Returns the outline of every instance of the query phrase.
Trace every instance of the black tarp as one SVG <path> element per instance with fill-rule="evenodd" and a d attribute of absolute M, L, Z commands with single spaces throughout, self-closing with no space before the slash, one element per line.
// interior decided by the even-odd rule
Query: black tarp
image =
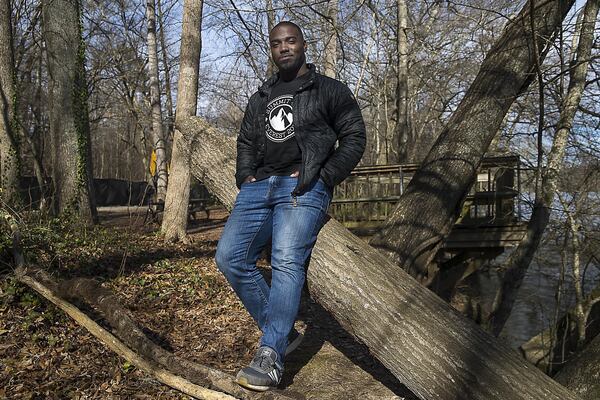
<path fill-rule="evenodd" d="M 96 203 L 98 207 L 107 206 L 146 205 L 151 202 L 154 195 L 154 188 L 146 182 L 134 182 L 117 179 L 112 179 L 94 178 L 94 184 Z M 40 190 L 37 181 L 34 177 L 23 177 L 20 182 L 23 196 L 26 203 L 35 206 L 40 200 Z M 44 186 L 44 190 L 46 194 L 51 193 L 52 181 L 48 178 Z"/>

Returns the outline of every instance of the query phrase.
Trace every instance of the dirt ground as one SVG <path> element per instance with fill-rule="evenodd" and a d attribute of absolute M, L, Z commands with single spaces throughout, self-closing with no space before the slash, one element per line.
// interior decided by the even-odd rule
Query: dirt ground
<path fill-rule="evenodd" d="M 117 293 L 124 305 L 132 312 L 151 338 L 165 348 L 189 359 L 233 374 L 251 360 L 259 339 L 259 331 L 215 265 L 214 256 L 217 242 L 227 217 L 227 212 L 222 209 L 211 210 L 208 220 L 203 213 L 190 222 L 190 245 L 164 244 L 157 233 L 158 223 L 145 220 L 146 209 L 113 208 L 101 210 L 99 227 L 83 236 L 63 237 L 55 241 L 65 248 L 50 249 L 36 260 L 57 277 L 81 276 L 94 277 Z M 188 397 L 163 385 L 114 354 L 84 329 L 51 304 L 14 280 L 4 264 L 0 286 L 0 399 L 182 399 Z M 281 388 L 293 388 L 296 375 L 326 343 L 341 352 L 363 371 L 374 377 L 399 398 L 414 398 L 379 362 L 369 355 L 367 349 L 352 339 L 325 310 L 315 303 L 305 290 L 299 316 L 298 327 L 306 332 L 306 338 L 301 347 L 286 360 L 286 371 Z M 264 259 L 261 264 L 267 278 L 270 272 Z M 357 398 L 340 394 L 336 398 Z"/>

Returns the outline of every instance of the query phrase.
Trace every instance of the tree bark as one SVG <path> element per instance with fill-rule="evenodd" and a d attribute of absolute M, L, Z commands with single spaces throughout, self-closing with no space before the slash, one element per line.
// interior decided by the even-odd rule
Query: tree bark
<path fill-rule="evenodd" d="M 42 79 L 43 51 L 37 61 L 37 78 L 35 95 L 32 104 L 32 111 L 33 117 L 30 123 L 33 127 L 33 133 L 29 135 L 29 129 L 23 135 L 29 146 L 31 152 L 33 168 L 39 188 L 40 194 L 39 210 L 46 210 L 48 206 L 47 197 L 49 193 L 46 178 L 46 174 L 42 160 L 42 156 L 40 150 L 40 139 L 44 133 L 44 125 L 42 121 Z M 40 5 L 40 14 L 41 12 L 41 3 Z"/>
<path fill-rule="evenodd" d="M 583 307 L 585 315 L 585 336 L 587 339 L 584 343 L 579 340 L 580 333 L 576 321 L 576 309 L 572 308 L 561 318 L 556 321 L 555 326 L 544 330 L 519 347 L 524 358 L 542 370 L 551 375 L 562 367 L 565 361 L 570 359 L 576 352 L 577 348 L 587 344 L 590 339 L 600 334 L 600 286 L 597 286 L 583 301 Z"/>
<path fill-rule="evenodd" d="M 368 346 L 370 350 L 400 381 L 421 398 L 430 400 L 441 399 L 512 399 L 576 399 L 574 395 L 522 359 L 513 351 L 483 331 L 396 266 L 380 252 L 352 234 L 338 222 L 331 218 L 322 229 L 313 252 L 307 274 L 307 280 L 311 296 L 327 309 L 349 333 Z M 176 125 L 188 142 L 192 172 L 228 209 L 233 206 L 237 192 L 234 180 L 235 158 L 235 140 L 218 132 L 201 119 L 191 117 Z"/>
<path fill-rule="evenodd" d="M 17 101 L 15 64 L 12 31 L 12 24 L 10 0 L 0 0 L 0 198 L 2 202 L 15 209 L 21 205 L 21 200 L 19 184 L 20 174 L 20 162 L 17 120 Z"/>
<path fill-rule="evenodd" d="M 396 88 L 396 111 L 395 116 L 396 122 L 394 140 L 394 145 L 398 150 L 398 163 L 405 163 L 413 160 L 408 160 L 409 152 L 408 146 L 411 146 L 411 140 L 408 107 L 408 40 L 407 29 L 408 31 L 408 8 L 405 0 L 397 0 L 397 36 L 396 40 L 397 50 L 397 60 L 396 71 L 397 75 Z"/>
<path fill-rule="evenodd" d="M 332 78 L 336 78 L 337 54 L 337 42 L 338 38 L 337 31 L 337 23 L 339 8 L 338 0 L 332 0 L 328 2 L 327 18 L 326 25 L 327 39 L 324 51 L 324 75 Z"/>
<path fill-rule="evenodd" d="M 386 223 L 370 243 L 388 255 L 389 259 L 422 280 L 427 279 L 427 268 L 460 214 L 462 204 L 475 178 L 478 167 L 511 104 L 528 86 L 535 76 L 535 58 L 543 59 L 552 37 L 560 28 L 561 22 L 574 2 L 573 0 L 533 0 L 535 10 L 534 27 L 540 43 L 547 44 L 537 54 L 533 51 L 530 18 L 530 5 L 526 4 L 518 16 L 508 26 L 485 58 L 478 74 L 459 105 L 423 162 L 421 168 L 416 172 Z"/>
<path fill-rule="evenodd" d="M 167 137 L 170 138 L 173 133 L 174 125 L 173 104 L 173 100 L 171 86 L 171 79 L 169 62 L 169 58 L 166 45 L 164 30 L 164 18 L 161 5 L 161 0 L 157 0 L 158 17 L 160 28 L 160 40 L 162 57 L 164 70 L 166 103 L 168 131 Z"/>
<path fill-rule="evenodd" d="M 179 76 L 176 121 L 196 114 L 198 90 L 199 68 L 201 49 L 201 29 L 203 0 L 186 0 L 184 4 Z M 190 176 L 188 155 L 181 150 L 181 146 L 185 146 L 181 133 L 175 129 L 174 142 L 171 160 L 171 170 L 165 203 L 164 215 L 161 229 L 167 241 L 185 240 L 190 190 Z"/>
<path fill-rule="evenodd" d="M 96 212 L 93 199 L 91 168 L 91 153 L 89 131 L 89 120 L 87 104 L 87 88 L 84 69 L 85 47 L 82 36 L 80 5 L 79 0 L 46 0 L 43 4 L 44 37 L 46 42 L 46 49 L 49 77 L 49 103 L 50 133 L 52 145 L 52 173 L 54 188 L 53 208 L 55 212 L 61 214 L 74 213 L 81 221 L 89 223 L 93 222 Z"/>
<path fill-rule="evenodd" d="M 498 336 L 509 317 L 519 289 L 534 255 L 538 248 L 545 230 L 550 218 L 551 208 L 557 186 L 559 175 L 562 169 L 564 156 L 574 117 L 579 105 L 585 86 L 585 80 L 591 54 L 591 50 L 594 39 L 594 29 L 600 3 L 600 0 L 588 0 L 583 11 L 584 15 L 579 30 L 579 40 L 575 58 L 571 64 L 569 87 L 562 106 L 552 146 L 548 156 L 547 167 L 543 170 L 539 193 L 537 193 L 532 214 L 527 226 L 526 232 L 524 237 L 503 266 L 505 270 L 500 288 L 496 296 L 488 324 L 490 330 L 494 335 Z"/>
<path fill-rule="evenodd" d="M 156 25 L 155 0 L 147 0 L 146 5 L 146 14 L 148 30 L 147 35 L 148 59 L 148 69 L 150 93 L 150 102 L 152 117 L 152 138 L 153 146 L 156 156 L 156 201 L 165 201 L 168 177 L 167 168 L 166 146 L 162 122 L 159 81 L 157 48 Z"/>
<path fill-rule="evenodd" d="M 586 346 L 580 351 L 577 357 L 564 366 L 554 378 L 558 382 L 562 384 L 577 394 L 584 400 L 596 400 L 600 398 L 600 335 L 598 335 Z"/>
<path fill-rule="evenodd" d="M 267 49 L 270 49 L 270 44 L 268 40 L 268 35 L 271 31 L 275 25 L 275 12 L 273 8 L 273 0 L 266 0 L 267 27 L 268 30 L 267 35 Z M 268 52 L 268 59 L 266 73 L 266 80 L 273 75 L 275 71 L 275 66 L 269 51 Z"/>

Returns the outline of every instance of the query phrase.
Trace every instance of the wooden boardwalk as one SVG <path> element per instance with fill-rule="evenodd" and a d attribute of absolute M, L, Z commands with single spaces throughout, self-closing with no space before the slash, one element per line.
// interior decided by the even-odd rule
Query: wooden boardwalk
<path fill-rule="evenodd" d="M 444 249 L 453 252 L 460 249 L 471 249 L 479 251 L 490 249 L 490 253 L 495 254 L 504 247 L 516 245 L 524 235 L 526 223 L 522 219 L 519 197 L 521 186 L 521 167 L 519 157 L 514 155 L 484 158 L 472 188 L 464 204 L 460 217 L 444 245 Z M 378 166 L 364 166 L 356 168 L 348 178 L 336 188 L 330 211 L 331 215 L 358 235 L 368 237 L 375 233 L 387 219 L 419 166 L 418 164 L 397 164 Z"/>

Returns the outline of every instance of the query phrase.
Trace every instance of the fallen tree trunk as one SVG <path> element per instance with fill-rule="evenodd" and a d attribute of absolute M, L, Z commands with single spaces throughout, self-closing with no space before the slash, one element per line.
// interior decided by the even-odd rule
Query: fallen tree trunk
<path fill-rule="evenodd" d="M 517 353 L 490 336 L 408 275 L 382 254 L 351 233 L 338 222 L 332 219 L 327 222 L 319 235 L 307 274 L 308 285 L 312 296 L 333 315 L 346 330 L 369 347 L 370 351 L 404 384 L 420 398 L 429 400 L 472 399 L 499 400 L 540 399 L 557 400 L 576 399 L 576 396 L 519 357 Z M 204 119 L 192 117 L 185 120 L 177 126 L 188 142 L 187 148 L 191 156 L 191 171 L 229 210 L 233 206 L 237 192 L 234 180 L 235 158 L 235 140 L 214 129 Z"/>
<path fill-rule="evenodd" d="M 60 308 L 116 353 L 127 360 L 132 364 L 154 377 L 162 383 L 191 396 L 198 399 L 215 400 L 235 400 L 232 396 L 202 387 L 174 374 L 170 371 L 166 370 L 155 363 L 146 359 L 130 349 L 123 343 L 109 332 L 104 329 L 76 307 L 63 299 L 52 289 L 38 279 L 28 275 L 24 268 L 19 268 L 16 273 L 17 279 L 33 289 Z"/>
<path fill-rule="evenodd" d="M 76 278 L 56 283 L 43 270 L 19 267 L 16 272 L 17 279 L 29 286 L 62 309 L 115 352 L 143 370 L 156 377 L 159 381 L 194 397 L 210 399 L 231 399 L 235 398 L 253 400 L 265 399 L 276 400 L 292 399 L 297 397 L 285 395 L 277 391 L 258 393 L 247 390 L 236 384 L 233 377 L 221 371 L 186 360 L 166 350 L 152 342 L 138 327 L 131 317 L 128 310 L 122 307 L 115 295 L 109 290 L 103 287 L 95 280 L 83 278 Z M 115 331 L 120 341 L 88 318 L 85 314 L 67 301 L 69 299 L 82 300 L 99 311 Z"/>
<path fill-rule="evenodd" d="M 595 400 L 600 399 L 600 335 L 598 335 L 586 346 L 579 352 L 578 356 L 567 364 L 555 377 L 555 379 L 576 393 L 584 400 Z"/>
<path fill-rule="evenodd" d="M 258 393 L 246 390 L 235 383 L 233 377 L 225 373 L 181 358 L 157 345 L 147 338 L 130 316 L 128 310 L 121 306 L 113 293 L 92 279 L 76 278 L 56 283 L 45 271 L 27 266 L 21 247 L 21 236 L 16 220 L 12 215 L 3 213 L 0 208 L 0 217 L 6 220 L 12 233 L 13 254 L 16 279 L 32 288 L 45 298 L 55 304 L 91 333 L 119 355 L 165 384 L 196 398 L 218 400 L 235 399 L 222 391 L 235 395 L 237 398 L 254 400 L 263 399 L 282 400 L 294 398 L 283 395 L 274 390 L 268 393 Z M 86 302 L 101 313 L 125 343 L 113 336 L 67 300 L 72 299 Z M 218 392 L 202 386 L 217 388 Z"/>
<path fill-rule="evenodd" d="M 560 371 L 564 364 L 565 360 L 569 360 L 574 354 L 578 353 L 578 347 L 585 345 L 593 338 L 600 334 L 600 286 L 597 286 L 586 298 L 584 304 L 585 308 L 590 310 L 586 321 L 586 338 L 590 338 L 584 343 L 579 343 L 579 332 L 578 332 L 574 308 L 570 309 L 565 315 L 556 322 L 555 326 L 546 329 L 530 339 L 519 347 L 523 357 L 550 375 L 553 375 L 556 371 Z"/>

